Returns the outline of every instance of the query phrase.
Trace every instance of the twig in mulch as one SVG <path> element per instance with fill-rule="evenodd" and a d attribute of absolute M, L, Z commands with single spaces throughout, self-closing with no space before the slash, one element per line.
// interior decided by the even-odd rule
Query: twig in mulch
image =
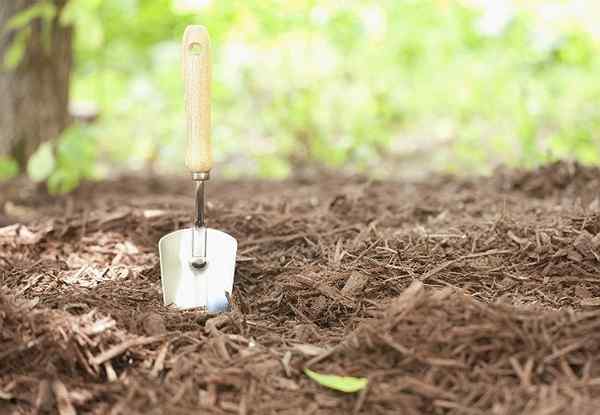
<path fill-rule="evenodd" d="M 353 415 L 357 415 L 361 410 L 365 403 L 370 386 L 373 382 L 374 381 L 374 377 L 369 377 L 367 383 L 363 389 L 359 392 L 358 399 L 357 399 L 353 409 Z"/>
<path fill-rule="evenodd" d="M 491 250 L 483 252 L 465 255 L 459 258 L 447 261 L 434 268 L 419 278 L 422 281 L 424 281 L 441 271 L 450 266 L 456 263 L 467 259 L 471 259 L 478 258 L 491 255 L 499 255 L 513 253 L 513 251 L 509 250 L 491 249 Z"/>
<path fill-rule="evenodd" d="M 339 350 L 340 350 L 342 346 L 341 344 L 337 346 L 336 346 L 311 359 L 304 364 L 304 368 L 309 368 L 317 363 L 318 363 L 326 359 L 334 354 Z"/>
<path fill-rule="evenodd" d="M 306 316 L 301 310 L 290 303 L 287 303 L 287 306 L 292 309 L 293 312 L 308 324 L 315 325 L 315 322 Z"/>
<path fill-rule="evenodd" d="M 357 263 L 370 251 L 377 245 L 381 242 L 382 238 L 378 239 L 372 243 L 355 258 L 349 265 L 351 266 Z"/>
<path fill-rule="evenodd" d="M 12 354 L 17 353 L 23 352 L 34 347 L 44 341 L 45 336 L 41 336 L 37 338 L 32 340 L 31 340 L 26 343 L 18 345 L 2 352 L 0 352 L 0 361 Z"/>
<path fill-rule="evenodd" d="M 248 240 L 240 243 L 240 247 L 242 248 L 254 245 L 258 245 L 262 244 L 273 243 L 290 242 L 299 239 L 305 238 L 310 236 L 314 236 L 316 234 L 304 232 L 300 232 L 295 234 L 283 236 L 270 237 L 260 238 L 252 240 Z M 340 228 L 318 234 L 318 236 L 330 236 L 339 233 L 351 230 L 357 229 L 357 225 L 351 225 L 344 227 Z"/>
<path fill-rule="evenodd" d="M 151 376 L 157 378 L 164 368 L 164 364 L 169 347 L 169 342 L 166 342 L 161 348 L 155 361 L 151 372 Z"/>
<path fill-rule="evenodd" d="M 59 380 L 55 380 L 52 384 L 52 389 L 55 395 L 56 399 L 58 413 L 61 415 L 76 415 L 76 411 L 71 402 L 68 391 L 65 385 Z"/>
<path fill-rule="evenodd" d="M 149 337 L 143 337 L 129 340 L 125 341 L 102 353 L 94 357 L 90 361 L 90 363 L 95 366 L 99 365 L 117 356 L 122 354 L 129 349 L 136 346 L 141 346 L 153 343 L 163 339 L 164 335 L 159 336 Z"/>

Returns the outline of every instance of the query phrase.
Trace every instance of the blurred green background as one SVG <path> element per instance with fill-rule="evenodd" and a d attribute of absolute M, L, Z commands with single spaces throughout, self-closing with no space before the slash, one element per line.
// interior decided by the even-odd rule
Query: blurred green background
<path fill-rule="evenodd" d="M 530 167 L 556 159 L 574 158 L 586 164 L 600 161 L 600 7 L 593 1 L 326 0 L 315 1 L 279 0 L 70 0 L 62 19 L 75 25 L 75 67 L 70 91 L 73 111 L 98 111 L 99 119 L 94 123 L 74 124 L 55 143 L 43 145 L 29 162 L 28 171 L 34 180 L 47 180 L 52 191 L 71 190 L 82 178 L 101 178 L 131 170 L 157 173 L 184 173 L 183 156 L 185 133 L 179 44 L 186 24 L 203 24 L 210 30 L 213 47 L 213 137 L 217 177 L 255 176 L 280 179 L 292 174 L 330 169 L 373 174 L 377 177 L 420 177 L 438 171 L 462 174 L 487 173 L 500 164 Z M 15 171 L 8 158 L 0 160 L 0 175 L 7 177 Z"/>

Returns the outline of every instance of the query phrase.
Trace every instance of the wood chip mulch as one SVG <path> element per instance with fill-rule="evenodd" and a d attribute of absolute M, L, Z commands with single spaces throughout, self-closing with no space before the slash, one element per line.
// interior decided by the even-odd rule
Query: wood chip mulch
<path fill-rule="evenodd" d="M 0 413 L 119 414 L 540 414 L 600 414 L 600 169 L 561 161 L 533 171 L 500 170 L 490 177 L 464 178 L 437 176 L 423 183 L 393 182 L 330 176 L 275 182 L 214 182 L 209 185 L 208 225 L 232 234 L 239 243 L 232 311 L 214 316 L 201 310 L 179 311 L 162 306 L 157 241 L 165 233 L 188 226 L 193 206 L 191 183 L 182 177 L 148 180 L 132 177 L 101 183 L 88 183 L 69 195 L 54 198 L 12 182 L 0 186 L 0 199 L 6 226 L 0 227 Z M 368 386 L 356 394 L 328 390 L 304 375 L 305 367 L 321 373 L 368 378 Z"/>

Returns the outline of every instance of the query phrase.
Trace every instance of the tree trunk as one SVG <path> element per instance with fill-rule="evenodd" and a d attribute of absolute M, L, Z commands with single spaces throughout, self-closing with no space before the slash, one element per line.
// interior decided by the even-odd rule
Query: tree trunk
<path fill-rule="evenodd" d="M 60 25 L 58 17 L 67 0 L 52 0 L 57 8 L 57 15 L 53 20 L 50 35 L 50 49 L 44 47 L 42 31 L 42 23 L 39 18 L 30 22 L 31 32 L 22 60 L 15 69 L 0 68 L 0 156 L 12 156 L 19 164 L 22 171 L 30 157 L 43 142 L 56 138 L 66 127 L 69 121 L 69 110 L 68 112 L 70 75 L 72 64 L 72 28 Z M 11 17 L 39 2 L 39 0 L 0 0 L 0 34 Z M 4 60 L 5 53 L 12 43 L 15 33 L 8 33 L 0 39 L 0 63 Z"/>

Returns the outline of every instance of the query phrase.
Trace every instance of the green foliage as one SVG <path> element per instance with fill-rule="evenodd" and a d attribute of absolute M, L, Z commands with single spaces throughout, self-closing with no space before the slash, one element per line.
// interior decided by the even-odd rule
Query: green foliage
<path fill-rule="evenodd" d="M 43 143 L 30 159 L 27 168 L 27 172 L 30 178 L 35 181 L 44 181 L 51 175 L 55 168 L 55 157 L 53 153 L 53 147 L 51 143 Z"/>
<path fill-rule="evenodd" d="M 68 129 L 63 135 L 58 143 L 56 150 L 56 167 L 48 179 L 48 187 L 50 192 L 57 193 L 62 193 L 67 192 L 75 188 L 83 178 L 95 178 L 95 164 L 98 154 L 97 146 L 98 140 L 93 127 L 75 125 Z"/>
<path fill-rule="evenodd" d="M 187 23 L 207 24 L 213 41 L 214 140 L 216 160 L 239 160 L 221 171 L 228 174 L 252 174 L 280 178 L 291 172 L 291 160 L 388 173 L 395 167 L 405 142 L 418 148 L 432 136 L 441 135 L 449 144 L 429 150 L 441 164 L 427 167 L 461 172 L 486 171 L 498 162 L 532 165 L 557 157 L 576 157 L 582 160 L 594 160 L 598 150 L 593 135 L 574 134 L 575 125 L 597 125 L 598 114 L 590 110 L 583 121 L 576 116 L 578 106 L 591 107 L 600 93 L 594 74 L 599 68 L 597 43 L 581 30 L 568 31 L 546 50 L 534 47 L 531 16 L 520 14 L 497 36 L 486 36 L 477 30 L 478 11 L 451 2 L 444 5 L 434 0 L 414 2 L 382 1 L 312 2 L 265 0 L 214 2 L 196 11 L 175 11 L 170 0 L 146 1 L 87 0 L 79 12 L 86 28 L 99 27 L 98 42 L 77 41 L 79 67 L 74 86 L 75 98 L 99 101 L 103 112 L 103 141 L 98 145 L 114 160 L 138 167 L 149 161 L 166 170 L 181 170 L 185 143 L 179 48 L 180 37 Z M 575 81 L 580 88 L 568 87 Z"/>
<path fill-rule="evenodd" d="M 564 37 L 556 48 L 556 61 L 558 62 L 575 66 L 586 66 L 592 63 L 594 53 L 597 49 L 589 35 L 583 32 L 576 32 L 568 34 Z"/>
<path fill-rule="evenodd" d="M 56 14 L 56 6 L 49 0 L 43 0 L 17 14 L 8 20 L 4 28 L 4 34 L 10 31 L 19 30 L 29 25 L 34 20 L 38 18 L 45 22 L 51 22 Z"/>
<path fill-rule="evenodd" d="M 67 193 L 77 187 L 82 179 L 92 179 L 96 177 L 96 164 L 98 156 L 97 144 L 99 139 L 95 128 L 76 124 L 65 131 L 57 143 L 44 143 L 30 159 L 27 169 L 28 174 L 34 181 L 47 181 L 49 193 Z"/>
<path fill-rule="evenodd" d="M 104 38 L 104 31 L 103 24 L 97 14 L 103 0 L 72 0 L 67 3 L 60 16 L 60 23 L 66 26 L 71 25 L 76 26 L 76 48 L 79 54 L 86 50 L 95 50 L 101 48 Z"/>
<path fill-rule="evenodd" d="M 49 52 L 51 47 L 51 33 L 53 21 L 56 15 L 57 11 L 56 7 L 52 1 L 48 0 L 42 0 L 12 17 L 8 21 L 0 33 L 2 37 L 11 32 L 15 32 L 15 35 L 3 58 L 4 68 L 10 70 L 16 68 L 23 58 L 25 49 L 31 35 L 31 24 L 35 19 L 40 19 L 42 26 L 42 40 L 46 51 Z"/>
<path fill-rule="evenodd" d="M 93 128 L 78 132 L 86 137 L 85 157 L 68 159 L 67 152 L 83 150 L 66 146 L 50 177 L 56 188 L 68 188 L 92 172 L 87 170 L 99 158 L 111 165 L 138 169 L 150 164 L 164 171 L 182 171 L 185 136 L 179 43 L 186 25 L 198 23 L 208 27 L 213 45 L 213 132 L 216 160 L 225 162 L 219 174 L 285 177 L 296 166 L 319 164 L 386 175 L 403 173 L 401 159 L 420 154 L 423 169 L 448 170 L 460 173 L 486 172 L 499 163 L 533 166 L 557 158 L 575 158 L 588 163 L 599 162 L 600 92 L 600 46 L 597 38 L 578 26 L 553 30 L 553 39 L 540 41 L 534 14 L 516 13 L 505 27 L 491 35 L 479 29 L 481 12 L 454 1 L 424 0 L 420 1 L 374 0 L 323 1 L 277 0 L 187 1 L 196 6 L 193 10 L 177 9 L 178 0 L 71 0 L 61 15 L 62 24 L 75 24 L 77 66 L 72 87 L 73 100 L 95 102 L 101 109 L 101 119 Z"/>
<path fill-rule="evenodd" d="M 16 33 L 10 45 L 7 49 L 4 55 L 3 60 L 3 65 L 4 69 L 9 70 L 14 70 L 19 64 L 22 60 L 24 55 L 27 43 L 31 35 L 31 29 L 27 27 L 23 29 Z"/>
<path fill-rule="evenodd" d="M 14 177 L 19 173 L 19 168 L 17 162 L 11 158 L 5 157 L 0 157 L 0 181 L 9 179 Z"/>

